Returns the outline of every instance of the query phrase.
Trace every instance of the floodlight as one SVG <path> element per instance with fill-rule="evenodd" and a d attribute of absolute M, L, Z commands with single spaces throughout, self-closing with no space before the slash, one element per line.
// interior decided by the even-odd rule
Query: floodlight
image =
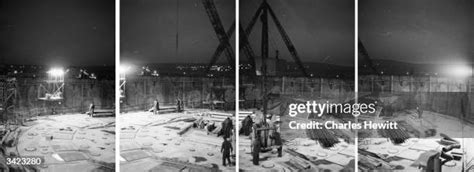
<path fill-rule="evenodd" d="M 131 67 L 126 65 L 121 65 L 119 68 L 119 72 L 120 74 L 124 74 L 128 73 Z"/>
<path fill-rule="evenodd" d="M 51 75 L 52 76 L 63 76 L 65 72 L 64 71 L 62 68 L 53 68 L 51 69 L 47 72 L 47 73 Z"/>
<path fill-rule="evenodd" d="M 65 83 L 64 82 L 64 76 L 67 71 L 66 71 L 62 68 L 51 68 L 48 72 L 47 70 L 48 77 L 45 81 L 45 83 L 39 83 L 42 84 L 38 88 L 38 99 L 43 100 L 54 101 L 63 99 L 64 87 Z"/>
<path fill-rule="evenodd" d="M 472 76 L 473 69 L 470 66 L 466 65 L 449 65 L 451 66 L 447 67 L 445 72 L 450 76 L 452 77 L 459 78 L 466 78 Z"/>

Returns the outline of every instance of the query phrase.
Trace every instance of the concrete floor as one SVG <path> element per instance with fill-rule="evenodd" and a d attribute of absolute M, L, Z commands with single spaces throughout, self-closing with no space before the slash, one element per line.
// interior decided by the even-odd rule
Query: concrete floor
<path fill-rule="evenodd" d="M 289 171 L 296 170 L 283 163 L 295 158 L 295 156 L 285 152 L 285 149 L 289 149 L 304 155 L 310 159 L 310 171 L 317 171 L 321 170 L 338 171 L 345 169 L 348 167 L 354 169 L 353 165 L 349 165 L 351 160 L 354 160 L 355 150 L 355 144 L 350 144 L 341 139 L 340 142 L 331 148 L 324 148 L 316 141 L 309 139 L 305 130 L 293 130 L 288 128 L 288 125 L 281 125 L 280 129 L 282 138 L 284 140 L 282 157 L 278 157 L 275 147 L 271 152 L 260 153 L 260 161 L 259 165 L 254 165 L 252 161 L 251 146 L 250 136 L 239 135 L 239 171 Z M 308 122 L 308 114 L 302 113 L 296 117 L 286 118 L 281 118 L 283 123 L 287 123 L 289 119 L 299 122 Z M 253 121 L 260 121 L 262 116 L 262 111 L 255 109 L 246 109 L 246 111 L 253 112 L 254 116 Z"/>
<path fill-rule="evenodd" d="M 115 156 L 115 123 L 115 117 L 104 117 L 92 118 L 84 114 L 69 114 L 65 115 L 56 115 L 40 117 L 36 120 L 24 123 L 27 126 L 22 126 L 17 146 L 6 150 L 10 152 L 18 152 L 19 156 L 23 157 L 28 156 L 43 156 L 45 161 L 43 165 L 39 166 L 39 171 L 52 172 L 72 171 L 70 172 L 91 171 L 98 168 L 104 169 L 102 164 L 107 164 L 107 166 L 114 168 Z M 77 160 L 64 160 L 73 155 L 81 158 Z M 63 158 L 58 159 L 58 155 Z"/>
<path fill-rule="evenodd" d="M 283 163 L 295 158 L 295 156 L 285 152 L 285 149 L 289 149 L 304 155 L 312 161 L 308 162 L 311 166 L 309 171 L 327 170 L 332 171 L 338 171 L 349 168 L 355 169 L 353 165 L 349 165 L 351 160 L 354 160 L 355 150 L 355 145 L 352 143 L 348 143 L 341 139 L 340 142 L 331 148 L 324 148 L 316 141 L 309 139 L 305 130 L 294 130 L 289 128 L 288 125 L 281 125 L 280 128 L 282 139 L 284 140 L 282 157 L 278 157 L 275 147 L 271 152 L 260 153 L 260 165 L 254 165 L 252 161 L 251 146 L 251 141 L 249 136 L 239 135 L 239 171 L 290 171 L 295 170 Z M 305 113 L 301 113 L 295 117 L 277 119 L 286 124 L 290 120 L 300 122 L 307 122 L 308 120 L 309 114 Z M 255 109 L 245 109 L 245 111 L 251 112 L 254 114 L 253 121 L 260 121 L 262 117 L 262 111 Z M 276 120 L 277 116 L 273 116 L 276 117 L 272 121 Z"/>
<path fill-rule="evenodd" d="M 354 145 L 342 141 L 331 148 L 322 148 L 316 141 L 306 138 L 298 138 L 284 142 L 283 150 L 289 149 L 304 155 L 310 159 L 312 163 L 310 163 L 311 167 L 310 170 L 322 170 L 339 171 L 348 166 L 350 161 L 354 159 L 355 149 Z M 283 151 L 282 157 L 279 158 L 275 148 L 271 151 L 260 154 L 260 164 L 255 166 L 252 162 L 252 157 L 250 145 L 250 138 L 247 136 L 240 136 L 239 139 L 240 166 L 239 167 L 241 171 L 292 171 L 289 167 L 283 164 L 284 163 L 294 158 L 294 156 Z"/>
<path fill-rule="evenodd" d="M 121 153 L 120 162 L 121 171 L 126 172 L 144 171 L 161 169 L 157 171 L 175 171 L 183 166 L 194 166 L 197 168 L 205 168 L 216 167 L 221 171 L 235 171 L 235 165 L 231 166 L 223 166 L 222 163 L 221 145 L 223 141 L 222 137 L 218 137 L 214 134 L 209 135 L 202 129 L 195 129 L 191 127 L 185 134 L 179 136 L 178 131 L 193 124 L 191 122 L 181 121 L 178 119 L 193 119 L 203 117 L 207 117 L 200 116 L 210 110 L 194 110 L 192 111 L 186 111 L 182 113 L 174 113 L 154 115 L 149 112 L 136 112 L 121 114 L 118 119 L 121 125 L 120 146 Z M 162 165 L 167 162 L 175 164 L 173 169 L 168 165 Z M 220 121 L 215 123 L 220 126 Z M 174 120 L 180 122 L 169 122 Z M 235 150 L 235 143 L 233 147 Z"/>
<path fill-rule="evenodd" d="M 390 162 L 391 165 L 400 166 L 404 169 L 398 171 L 421 171 L 414 163 L 422 153 L 432 150 L 440 151 L 443 146 L 439 143 L 440 139 L 439 133 L 443 133 L 457 140 L 461 145 L 461 149 L 453 150 L 454 151 L 461 152 L 466 156 L 460 161 L 452 161 L 447 163 L 442 167 L 443 171 L 462 171 L 462 161 L 467 162 L 465 158 L 468 157 L 473 157 L 474 152 L 470 150 L 474 148 L 471 143 L 474 143 L 470 138 L 474 130 L 473 125 L 464 122 L 454 117 L 424 110 L 422 119 L 417 118 L 414 110 L 407 110 L 409 111 L 399 112 L 395 114 L 394 120 L 409 120 L 411 123 L 426 126 L 428 125 L 435 128 L 437 132 L 436 136 L 421 138 L 410 138 L 404 143 L 395 146 L 388 138 L 368 138 L 359 140 L 359 148 L 364 149 L 370 152 L 387 155 L 387 158 L 394 158 Z"/>
<path fill-rule="evenodd" d="M 414 163 L 422 153 L 432 150 L 441 150 L 442 146 L 437 141 L 440 139 L 419 139 L 415 138 L 409 139 L 404 143 L 399 145 L 395 145 L 391 143 L 388 139 L 382 138 L 376 139 L 370 139 L 371 144 L 368 145 L 364 144 L 359 144 L 359 148 L 364 149 L 370 152 L 387 155 L 387 158 L 397 157 L 390 161 L 391 165 L 404 167 L 399 170 L 393 170 L 396 171 L 421 171 Z M 446 164 L 442 167 L 443 171 L 461 171 L 462 167 L 462 161 L 451 161 Z M 457 139 L 455 140 L 461 141 L 461 139 Z"/>

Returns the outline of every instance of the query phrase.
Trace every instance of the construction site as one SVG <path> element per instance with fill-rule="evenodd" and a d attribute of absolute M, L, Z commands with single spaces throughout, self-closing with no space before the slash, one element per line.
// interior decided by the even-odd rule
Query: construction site
<path fill-rule="evenodd" d="M 150 2 L 147 7 L 159 8 L 167 5 L 175 10 L 161 12 L 156 9 L 151 10 L 162 16 L 171 16 L 176 25 L 172 24 L 167 27 L 160 25 L 160 29 L 176 29 L 169 33 L 176 36 L 167 42 L 175 42 L 170 58 L 160 58 L 169 48 L 165 47 L 151 58 L 136 59 L 132 57 L 123 57 L 121 62 L 120 75 L 120 115 L 117 119 L 120 123 L 120 171 L 235 171 L 236 161 L 235 145 L 236 139 L 234 132 L 235 122 L 235 57 L 231 39 L 235 29 L 235 21 L 224 27 L 226 17 L 221 18 L 219 11 L 225 14 L 234 14 L 222 8 L 232 5 L 225 1 L 203 0 L 198 3 L 186 1 L 166 2 L 162 1 Z M 214 46 L 209 49 L 198 49 L 199 52 L 212 52 L 198 59 L 187 57 L 185 62 L 176 62 L 181 54 L 193 51 L 194 46 L 186 48 L 180 40 L 186 40 L 192 37 L 198 41 L 212 38 Z M 192 35 L 186 36 L 186 32 L 181 32 L 180 28 L 189 23 L 194 29 L 203 28 L 204 32 L 212 34 L 210 38 L 206 35 Z M 141 5 L 141 3 L 128 0 L 126 9 Z M 188 13 L 197 18 L 190 22 L 183 22 L 189 20 Z M 132 32 L 132 28 L 121 28 L 126 32 Z M 141 63 L 130 63 L 130 61 L 140 61 Z M 141 11 L 128 15 L 138 15 Z M 169 63 L 158 64 L 164 61 Z M 195 38 L 199 36 L 203 39 Z"/>
<path fill-rule="evenodd" d="M 472 92 L 462 88 L 469 88 L 466 82 L 459 84 L 454 81 L 434 82 L 411 79 L 414 77 L 408 77 L 412 81 L 397 81 L 392 84 L 399 85 L 418 87 L 408 92 L 392 91 L 389 87 L 386 92 L 371 92 L 359 93 L 359 101 L 377 103 L 377 111 L 372 114 L 363 114 L 358 117 L 359 122 L 364 121 L 396 121 L 401 127 L 395 130 L 360 130 L 358 134 L 359 138 L 359 169 L 364 170 L 378 169 L 391 170 L 401 170 L 442 169 L 442 171 L 462 171 L 473 167 L 469 155 L 471 150 L 473 125 L 472 120 L 473 96 Z M 424 85 L 433 85 L 432 91 L 443 85 L 460 89 L 442 92 L 430 91 L 422 91 Z M 375 89 L 382 89 L 380 77 L 375 77 Z M 441 155 L 443 162 L 435 162 Z M 368 87 L 362 86 L 358 88 L 371 89 Z M 385 81 L 387 85 L 393 82 Z"/>
<path fill-rule="evenodd" d="M 474 107 L 472 89 L 472 77 L 465 80 L 454 80 L 449 78 L 439 77 L 434 78 L 406 76 L 397 77 L 391 76 L 363 76 L 360 83 L 367 83 L 358 87 L 367 91 L 359 93 L 359 101 L 377 103 L 377 112 L 370 114 L 363 114 L 358 117 L 359 122 L 366 121 L 395 121 L 402 127 L 392 130 L 358 130 L 359 144 L 359 170 L 421 170 L 464 171 L 472 168 L 472 133 L 474 129 L 472 109 Z"/>
<path fill-rule="evenodd" d="M 295 103 L 303 103 L 307 101 L 339 103 L 354 102 L 354 84 L 353 75 L 344 74 L 344 67 L 334 68 L 329 64 L 324 64 L 318 69 L 311 68 L 309 63 L 303 63 L 291 38 L 285 29 L 286 24 L 280 21 L 279 16 L 285 16 L 293 13 L 279 14 L 272 9 L 273 4 L 282 5 L 275 1 L 266 1 L 257 2 L 257 11 L 251 11 L 251 17 L 246 26 L 240 25 L 240 49 L 243 54 L 240 58 L 241 71 L 239 89 L 239 153 L 239 171 L 342 171 L 346 170 L 353 171 L 355 163 L 355 145 L 354 140 L 355 132 L 348 130 L 306 129 L 302 130 L 289 129 L 289 121 L 305 122 L 314 121 L 324 122 L 329 120 L 342 122 L 355 120 L 352 116 L 347 116 L 336 114 L 324 114 L 322 118 L 312 113 L 304 113 L 294 117 L 289 116 L 289 105 Z M 291 62 L 287 62 L 284 56 L 280 56 L 280 49 L 275 47 L 275 37 L 282 37 L 284 50 L 289 52 Z M 251 30 L 256 30 L 256 38 L 250 39 Z M 259 49 L 260 55 L 255 54 L 253 47 L 260 45 Z M 270 46 L 277 51 L 275 55 L 269 53 Z M 249 3 L 252 7 L 256 3 L 249 1 L 240 2 Z M 257 29 L 253 26 L 261 26 L 261 32 Z M 306 42 L 296 42 L 299 46 Z"/>
<path fill-rule="evenodd" d="M 121 143 L 120 148 L 121 171 L 133 171 L 139 168 L 143 170 L 159 171 L 165 169 L 174 171 L 184 170 L 223 171 L 233 171 L 235 164 L 235 151 L 230 154 L 232 163 L 225 166 L 222 163 L 223 156 L 221 147 L 226 137 L 235 149 L 235 137 L 233 133 L 235 121 L 234 113 L 235 101 L 235 88 L 234 81 L 229 78 L 170 77 L 166 76 L 155 77 L 149 76 L 130 76 L 122 86 L 124 94 L 121 98 L 121 114 L 117 120 L 121 121 L 120 139 Z"/>
<path fill-rule="evenodd" d="M 0 132 L 2 149 L 0 161 L 2 171 L 82 171 L 86 170 L 115 171 L 115 137 L 114 84 L 113 80 L 101 79 L 92 79 L 88 77 L 78 77 L 82 72 L 71 69 L 53 68 L 46 70 L 37 70 L 32 73 L 23 73 L 9 72 L 11 67 L 5 69 L 5 74 L 0 77 L 0 110 L 2 117 Z M 39 164 L 30 165 L 6 163 L 7 157 L 28 157 L 41 159 Z M 36 77 L 28 77 L 33 73 Z"/>
<path fill-rule="evenodd" d="M 4 20 L 0 21 L 0 36 L 0 76 L 0 172 L 35 172 L 40 171 L 57 172 L 70 171 L 74 172 L 89 171 L 103 171 L 110 172 L 115 171 L 115 107 L 114 24 L 114 0 L 99 1 L 73 0 L 67 2 L 59 0 L 43 1 L 8 1 L 1 1 L 0 15 Z M 88 8 L 81 8 L 82 4 Z"/>
<path fill-rule="evenodd" d="M 358 102 L 375 103 L 377 111 L 370 113 L 362 114 L 356 119 L 360 122 L 367 121 L 377 122 L 384 121 L 398 122 L 398 129 L 358 130 L 359 146 L 359 170 L 364 171 L 380 170 L 409 171 L 473 171 L 473 153 L 472 149 L 474 125 L 474 115 L 472 110 L 474 106 L 473 82 L 471 65 L 434 65 L 424 68 L 419 67 L 415 69 L 393 70 L 401 67 L 393 63 L 388 65 L 378 61 L 374 61 L 365 48 L 363 43 L 359 39 L 359 56 L 361 64 L 358 68 L 366 75 L 359 75 L 359 85 Z"/>
<path fill-rule="evenodd" d="M 270 94 L 267 103 L 254 106 L 250 106 L 241 107 L 239 112 L 240 132 L 239 140 L 240 152 L 240 170 L 245 171 L 253 171 L 257 170 L 270 171 L 332 170 L 331 171 L 354 170 L 354 159 L 355 145 L 354 141 L 355 133 L 349 130 L 338 130 L 316 129 L 294 130 L 289 127 L 289 122 L 303 123 L 311 121 L 317 121 L 322 122 L 329 121 L 342 122 L 353 121 L 354 117 L 335 114 L 324 114 L 322 118 L 310 113 L 299 114 L 297 117 L 289 117 L 288 106 L 293 103 L 303 103 L 307 101 L 315 101 L 319 103 L 324 103 L 329 102 L 333 103 L 350 102 L 354 96 L 351 90 L 351 82 L 340 80 L 341 82 L 348 85 L 337 85 L 339 89 L 330 89 L 328 85 L 323 83 L 315 83 L 322 86 L 327 92 L 314 91 L 308 92 L 294 92 L 291 94 Z M 311 88 L 309 84 L 294 83 L 300 87 Z M 273 90 L 284 91 L 273 87 Z M 263 108 L 267 108 L 265 114 Z"/>

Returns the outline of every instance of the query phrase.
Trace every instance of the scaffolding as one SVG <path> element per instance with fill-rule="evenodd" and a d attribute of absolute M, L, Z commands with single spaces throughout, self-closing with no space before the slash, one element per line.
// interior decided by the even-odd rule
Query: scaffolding
<path fill-rule="evenodd" d="M 64 90 L 64 75 L 54 74 L 52 72 L 48 72 L 48 77 L 45 81 L 44 83 L 40 83 L 38 89 L 38 98 L 39 100 L 52 101 L 59 101 L 64 99 L 64 94 L 63 96 Z"/>
<path fill-rule="evenodd" d="M 121 72 L 120 71 L 119 78 L 119 93 L 120 99 L 125 98 L 126 84 L 126 74 Z"/>
<path fill-rule="evenodd" d="M 46 73 L 48 73 L 48 77 L 47 78 L 44 82 L 39 84 L 38 91 L 38 98 L 39 100 L 50 101 L 60 101 L 64 99 L 64 94 L 63 96 L 65 83 L 64 80 L 64 71 L 61 69 L 51 69 L 51 70 Z"/>
<path fill-rule="evenodd" d="M 0 76 L 0 113 L 2 117 L 2 122 L 6 122 L 9 118 L 13 116 L 16 118 L 14 115 L 15 113 L 17 90 L 17 86 L 16 79 L 3 76 Z"/>

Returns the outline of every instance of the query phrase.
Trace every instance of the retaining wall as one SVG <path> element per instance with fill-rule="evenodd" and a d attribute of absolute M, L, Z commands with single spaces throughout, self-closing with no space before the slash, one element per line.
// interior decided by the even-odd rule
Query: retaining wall
<path fill-rule="evenodd" d="M 125 111 L 136 110 L 144 110 L 151 108 L 154 100 L 158 100 L 161 106 L 176 105 L 177 99 L 179 99 L 183 101 L 186 108 L 192 108 L 205 107 L 207 102 L 217 100 L 225 102 L 226 108 L 228 110 L 234 110 L 233 105 L 235 105 L 235 80 L 232 78 L 216 78 L 194 77 L 179 77 L 165 76 L 161 77 L 143 76 L 137 76 L 133 77 L 127 77 L 125 88 L 125 97 L 121 99 L 121 109 Z"/>
<path fill-rule="evenodd" d="M 115 84 L 113 80 L 90 80 L 68 79 L 65 80 L 64 92 L 63 95 L 64 99 L 59 101 L 47 101 L 38 99 L 38 88 L 44 83 L 42 79 L 34 78 L 19 78 L 17 81 L 17 95 L 16 104 L 17 104 L 15 112 L 27 118 L 32 116 L 41 115 L 49 115 L 55 113 L 82 113 L 88 110 L 89 104 L 94 103 L 97 108 L 113 108 L 115 100 Z"/>

